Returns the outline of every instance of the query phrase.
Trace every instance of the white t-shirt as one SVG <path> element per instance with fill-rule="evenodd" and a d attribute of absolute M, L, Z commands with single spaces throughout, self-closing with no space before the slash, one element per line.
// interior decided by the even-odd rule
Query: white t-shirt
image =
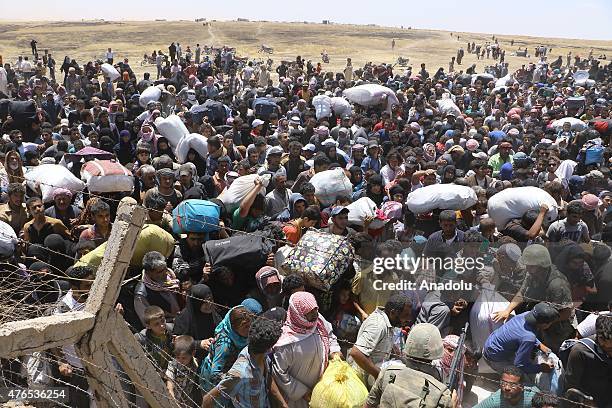
<path fill-rule="evenodd" d="M 113 59 L 114 57 L 114 53 L 111 51 L 107 51 L 106 54 L 107 61 L 109 59 Z"/>

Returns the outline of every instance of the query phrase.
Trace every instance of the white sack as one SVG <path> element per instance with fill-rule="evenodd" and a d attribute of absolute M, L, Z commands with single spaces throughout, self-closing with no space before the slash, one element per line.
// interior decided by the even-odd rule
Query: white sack
<path fill-rule="evenodd" d="M 539 210 L 541 204 L 545 204 L 550 208 L 546 215 L 546 220 L 549 222 L 556 220 L 558 214 L 556 201 L 551 195 L 542 189 L 535 187 L 516 187 L 506 189 L 492 196 L 488 201 L 488 214 L 495 222 L 498 229 L 502 229 L 510 220 L 521 218 L 525 212 L 531 209 L 535 210 Z"/>
<path fill-rule="evenodd" d="M 587 127 L 586 123 L 581 120 L 577 118 L 571 117 L 564 117 L 566 118 L 559 119 L 553 122 L 552 125 L 556 131 L 562 130 L 564 122 L 571 122 L 571 130 L 578 132 L 585 130 Z"/>
<path fill-rule="evenodd" d="M 461 111 L 460 110 L 454 102 L 448 96 L 448 94 L 444 94 L 442 99 L 437 101 L 438 107 L 443 114 L 444 117 L 450 113 L 452 113 L 456 116 L 460 116 L 461 115 Z"/>
<path fill-rule="evenodd" d="M 271 175 L 267 174 L 262 176 L 255 174 L 241 176 L 234 180 L 230 187 L 225 189 L 217 198 L 222 201 L 227 211 L 231 213 L 237 208 L 239 207 L 241 201 L 246 197 L 250 190 L 254 187 L 256 179 L 261 179 L 264 187 L 267 187 L 271 179 Z M 265 196 L 266 189 L 262 187 L 260 193 Z"/>
<path fill-rule="evenodd" d="M 155 125 L 159 133 L 166 138 L 167 138 L 172 148 L 176 148 L 182 138 L 189 134 L 188 130 L 180 118 L 176 115 L 171 115 L 164 119 L 159 117 L 155 122 Z"/>
<path fill-rule="evenodd" d="M 493 331 L 502 326 L 503 322 L 494 322 L 492 317 L 494 313 L 505 310 L 509 303 L 504 297 L 494 290 L 494 286 L 488 283 L 485 283 L 470 312 L 469 321 L 473 344 L 476 349 L 482 349 L 487 339 Z"/>
<path fill-rule="evenodd" d="M 148 103 L 152 101 L 158 102 L 160 98 L 162 93 L 161 89 L 155 86 L 150 86 L 143 91 L 139 98 L 139 104 L 142 108 L 146 108 Z"/>
<path fill-rule="evenodd" d="M 324 95 L 318 95 L 313 98 L 312 103 L 315 108 L 316 118 L 318 120 L 322 118 L 331 116 L 331 97 Z"/>
<path fill-rule="evenodd" d="M 408 195 L 406 203 L 410 211 L 416 214 L 420 214 L 429 212 L 435 209 L 464 210 L 472 206 L 477 202 L 477 198 L 476 194 L 472 188 L 465 186 L 450 184 L 433 184 L 435 185 L 426 186 L 415 190 Z"/>
<path fill-rule="evenodd" d="M 18 239 L 12 227 L 8 224 L 0 220 L 0 256 L 7 257 L 14 254 Z"/>
<path fill-rule="evenodd" d="M 349 210 L 348 217 L 349 224 L 363 226 L 363 221 L 367 216 L 376 217 L 378 208 L 374 202 L 369 197 L 363 197 L 345 207 Z M 370 225 L 368 229 L 381 229 L 389 220 L 383 220 L 379 218 L 375 218 Z"/>
<path fill-rule="evenodd" d="M 347 100 L 342 97 L 331 97 L 331 105 L 332 109 L 337 116 L 350 115 L 352 114 L 352 109 L 350 104 Z"/>
<path fill-rule="evenodd" d="M 311 178 L 310 182 L 315 188 L 315 195 L 324 206 L 331 206 L 335 201 L 336 197 L 340 195 L 345 196 L 350 196 L 352 192 L 352 184 L 341 168 L 336 168 L 336 169 L 324 171 L 316 174 Z"/>
<path fill-rule="evenodd" d="M 353 103 L 365 106 L 371 106 L 380 104 L 387 100 L 387 111 L 391 111 L 392 104 L 399 105 L 399 102 L 394 91 L 392 89 L 376 84 L 365 84 L 349 88 L 343 91 L 343 96 Z"/>
<path fill-rule="evenodd" d="M 43 164 L 33 168 L 25 174 L 25 178 L 29 186 L 33 189 L 36 183 L 40 183 L 40 189 L 45 203 L 53 201 L 53 191 L 57 188 L 64 188 L 69 190 L 74 193 L 81 191 L 85 188 L 85 183 L 76 177 L 66 168 L 60 165 L 52 164 Z"/>
<path fill-rule="evenodd" d="M 195 133 L 191 133 L 182 138 L 179 142 L 175 150 L 175 154 L 178 162 L 182 164 L 188 161 L 187 156 L 190 149 L 194 149 L 202 158 L 206 158 L 208 152 L 207 147 L 207 139 L 203 135 Z"/>
<path fill-rule="evenodd" d="M 110 78 L 111 82 L 115 81 L 116 80 L 121 76 L 120 74 L 115 67 L 107 63 L 103 63 L 101 67 L 104 77 Z"/>

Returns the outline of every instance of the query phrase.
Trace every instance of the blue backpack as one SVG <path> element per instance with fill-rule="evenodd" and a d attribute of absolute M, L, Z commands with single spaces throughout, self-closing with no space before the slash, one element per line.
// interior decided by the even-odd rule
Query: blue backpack
<path fill-rule="evenodd" d="M 183 234 L 188 232 L 203 233 L 215 232 L 219 230 L 219 221 L 221 208 L 214 203 L 206 200 L 192 199 L 181 202 L 173 211 L 173 232 L 176 234 Z"/>

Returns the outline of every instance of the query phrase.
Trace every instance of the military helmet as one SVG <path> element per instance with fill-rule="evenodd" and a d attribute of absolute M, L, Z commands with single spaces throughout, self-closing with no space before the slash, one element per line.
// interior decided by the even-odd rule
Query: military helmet
<path fill-rule="evenodd" d="M 404 351 L 405 355 L 410 358 L 417 358 L 431 361 L 442 358 L 443 354 L 443 342 L 439 331 L 437 327 L 429 323 L 419 323 L 412 327 L 408 335 Z"/>

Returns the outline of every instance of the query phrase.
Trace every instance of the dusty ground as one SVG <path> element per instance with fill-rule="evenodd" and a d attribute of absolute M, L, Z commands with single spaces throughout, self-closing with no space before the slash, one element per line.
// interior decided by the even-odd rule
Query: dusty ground
<path fill-rule="evenodd" d="M 336 25 L 260 22 L 214 22 L 208 27 L 192 21 L 152 21 L 148 22 L 0 22 L 0 53 L 5 61 L 14 62 L 17 56 L 30 54 L 29 42 L 34 37 L 38 42 L 39 50 L 50 49 L 59 65 L 66 54 L 82 63 L 97 58 L 102 58 L 107 47 L 112 47 L 118 57 L 128 57 L 132 66 L 139 73 L 147 71 L 154 72 L 154 67 L 140 65 L 144 54 L 160 49 L 167 53 L 167 47 L 173 41 L 181 42 L 184 50 L 188 44 L 194 47 L 196 43 L 218 46 L 227 45 L 236 47 L 239 56 L 262 57 L 257 51 L 262 43 L 274 48 L 273 58 L 276 62 L 294 59 L 297 54 L 318 63 L 322 51 L 327 50 L 331 60 L 327 68 L 338 70 L 344 66 L 346 57 L 353 57 L 353 65 L 357 67 L 368 61 L 379 62 L 395 62 L 398 56 L 408 57 L 415 68 L 424 61 L 432 74 L 440 65 L 448 70 L 448 63 L 460 46 L 466 47 L 468 41 L 483 44 L 491 39 L 492 34 L 452 33 L 445 31 L 421 30 L 349 25 Z M 590 49 L 594 48 L 594 55 L 605 54 L 612 59 L 612 41 L 600 41 L 512 36 L 499 36 L 499 42 L 506 51 L 506 59 L 513 70 L 530 61 L 535 61 L 534 47 L 541 44 L 552 47 L 551 57 L 564 56 L 570 51 L 575 55 L 587 56 Z M 477 61 L 474 55 L 467 55 L 459 69 L 464 69 L 473 63 L 481 70 L 494 60 Z M 511 52 L 527 45 L 532 58 L 510 56 Z M 397 40 L 395 50 L 391 50 L 391 39 Z M 514 47 L 510 46 L 510 39 L 515 40 Z"/>

